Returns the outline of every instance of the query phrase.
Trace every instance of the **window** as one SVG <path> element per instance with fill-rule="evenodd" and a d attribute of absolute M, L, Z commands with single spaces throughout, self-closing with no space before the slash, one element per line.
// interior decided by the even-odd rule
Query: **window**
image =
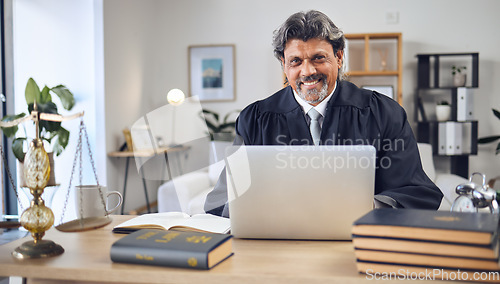
<path fill-rule="evenodd" d="M 13 88 L 12 81 L 13 67 L 13 61 L 12 20 L 12 0 L 0 0 L 0 4 L 2 8 L 0 16 L 0 66 L 0 72 L 1 108 L 0 112 L 1 118 L 6 113 L 13 108 Z M 17 198 L 9 180 L 4 161 L 7 161 L 10 169 L 15 169 L 16 165 L 15 160 L 10 149 L 10 144 L 2 133 L 1 144 L 5 155 L 5 160 L 0 163 L 2 190 L 0 190 L 0 213 L 11 215 L 17 215 Z M 15 180 L 15 170 L 12 174 Z"/>

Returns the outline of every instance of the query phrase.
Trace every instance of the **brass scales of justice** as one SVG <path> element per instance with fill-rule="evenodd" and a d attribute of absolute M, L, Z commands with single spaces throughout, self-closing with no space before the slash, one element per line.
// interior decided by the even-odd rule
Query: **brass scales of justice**
<path fill-rule="evenodd" d="M 25 157 L 23 174 L 25 179 L 26 184 L 34 198 L 30 201 L 30 207 L 24 210 L 20 218 L 20 224 L 31 233 L 33 240 L 25 242 L 15 249 L 12 253 L 13 257 L 17 259 L 23 259 L 42 258 L 56 256 L 61 254 L 65 251 L 60 245 L 50 240 L 42 239 L 46 231 L 51 228 L 54 223 L 54 215 L 51 209 L 45 206 L 45 203 L 41 196 L 48 183 L 51 172 L 49 158 L 42 141 L 39 136 L 39 120 L 59 122 L 76 119 L 83 116 L 84 112 L 77 113 L 69 116 L 63 116 L 56 114 L 44 113 L 38 112 L 37 107 L 35 102 L 34 109 L 30 115 L 22 118 L 7 122 L 0 121 L 0 126 L 5 127 L 10 127 L 15 126 L 30 120 L 35 121 L 36 131 L 36 138 L 31 141 Z M 87 147 L 103 206 L 106 207 L 102 191 L 97 178 L 97 174 L 91 151 L 87 133 L 83 122 L 83 118 L 81 118 L 78 144 L 72 169 L 60 224 L 54 227 L 58 230 L 65 232 L 74 232 L 90 230 L 104 226 L 108 224 L 112 221 L 106 212 L 105 216 L 84 218 L 82 213 L 81 218 L 66 223 L 62 223 L 69 197 L 70 190 L 74 172 L 76 167 L 77 159 L 80 163 L 80 186 L 82 182 L 82 152 L 83 145 L 82 136 L 85 135 Z M 10 173 L 8 166 L 4 163 L 11 183 L 22 210 L 17 188 Z M 1 155 L 5 157 L 1 145 L 0 146 Z"/>

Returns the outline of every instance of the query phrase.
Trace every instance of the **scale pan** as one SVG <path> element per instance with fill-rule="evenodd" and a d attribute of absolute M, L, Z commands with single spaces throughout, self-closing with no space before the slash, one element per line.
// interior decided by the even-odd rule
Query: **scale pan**
<path fill-rule="evenodd" d="M 86 231 L 96 229 L 107 225 L 112 222 L 112 218 L 108 216 L 101 217 L 93 217 L 78 219 L 61 224 L 54 227 L 58 230 L 64 232 L 75 232 Z"/>

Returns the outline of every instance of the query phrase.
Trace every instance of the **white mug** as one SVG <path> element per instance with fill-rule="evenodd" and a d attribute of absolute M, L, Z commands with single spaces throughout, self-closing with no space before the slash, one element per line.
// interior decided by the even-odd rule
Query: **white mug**
<path fill-rule="evenodd" d="M 108 192 L 106 186 L 100 186 L 100 190 L 102 193 L 102 198 L 104 198 L 104 203 L 106 204 L 106 208 L 105 208 L 97 185 L 81 185 L 76 187 L 76 197 L 75 201 L 76 205 L 77 215 L 79 219 L 87 218 L 92 217 L 102 217 L 112 213 L 122 204 L 123 198 L 120 192 L 116 191 L 112 191 Z M 110 209 L 108 209 L 108 200 L 111 195 L 118 195 L 118 201 L 116 205 Z"/>

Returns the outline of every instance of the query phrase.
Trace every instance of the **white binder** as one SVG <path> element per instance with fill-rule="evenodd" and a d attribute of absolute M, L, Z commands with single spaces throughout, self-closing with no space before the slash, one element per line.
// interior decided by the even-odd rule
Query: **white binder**
<path fill-rule="evenodd" d="M 473 106 L 473 90 L 469 88 L 463 87 L 459 87 L 461 88 L 457 88 L 457 121 L 469 121 L 474 119 Z"/>
<path fill-rule="evenodd" d="M 453 122 L 448 120 L 447 122 L 443 122 L 439 123 L 438 128 L 438 146 L 439 144 L 438 153 L 440 155 L 459 155 L 463 153 L 462 128 L 462 123 Z"/>

